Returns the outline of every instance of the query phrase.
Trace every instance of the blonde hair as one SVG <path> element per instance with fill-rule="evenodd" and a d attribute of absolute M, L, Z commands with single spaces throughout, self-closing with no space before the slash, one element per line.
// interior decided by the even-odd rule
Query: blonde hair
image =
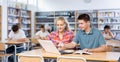
<path fill-rule="evenodd" d="M 65 17 L 59 16 L 61 17 L 56 18 L 54 23 L 56 27 L 56 25 L 58 20 L 60 20 L 64 22 L 65 24 L 65 30 L 69 30 L 69 25 L 67 19 L 63 18 Z"/>

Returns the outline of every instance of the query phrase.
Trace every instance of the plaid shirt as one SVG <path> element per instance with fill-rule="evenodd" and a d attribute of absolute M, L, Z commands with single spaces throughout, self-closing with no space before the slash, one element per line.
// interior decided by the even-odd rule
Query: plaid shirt
<path fill-rule="evenodd" d="M 57 31 L 50 33 L 47 37 L 47 39 L 52 41 L 56 46 L 57 44 L 58 43 L 63 42 L 65 44 L 72 42 L 74 37 L 74 33 L 71 31 L 65 31 L 63 35 L 63 37 L 64 38 L 60 39 Z"/>

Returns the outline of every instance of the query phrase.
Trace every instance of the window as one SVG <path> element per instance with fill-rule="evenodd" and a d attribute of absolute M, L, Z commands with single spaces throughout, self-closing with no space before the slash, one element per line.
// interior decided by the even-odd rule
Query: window
<path fill-rule="evenodd" d="M 37 6 L 37 0 L 28 0 L 28 4 L 31 5 Z"/>
<path fill-rule="evenodd" d="M 24 3 L 22 4 L 27 4 L 27 0 L 17 0 L 17 2 Z"/>

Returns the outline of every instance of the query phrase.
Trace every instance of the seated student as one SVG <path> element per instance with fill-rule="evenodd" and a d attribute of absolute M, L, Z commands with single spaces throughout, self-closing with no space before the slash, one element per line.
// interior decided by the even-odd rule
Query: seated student
<path fill-rule="evenodd" d="M 40 31 L 37 32 L 33 38 L 36 39 L 38 39 L 45 40 L 49 33 L 48 30 L 47 32 L 44 25 L 40 25 Z M 38 43 L 37 43 L 35 44 L 33 45 L 35 46 L 42 46 Z"/>
<path fill-rule="evenodd" d="M 64 17 L 58 17 L 55 21 L 56 31 L 51 32 L 47 37 L 48 40 L 50 40 L 57 46 L 59 50 L 63 50 L 67 48 L 61 47 L 64 45 L 69 43 L 73 41 L 74 34 L 71 30 L 70 31 L 68 26 L 67 19 L 66 21 Z"/>
<path fill-rule="evenodd" d="M 40 31 L 39 31 L 35 34 L 34 38 L 45 40 L 47 36 L 49 33 L 50 32 L 46 31 L 44 25 L 41 25 L 40 27 Z"/>
<path fill-rule="evenodd" d="M 110 26 L 109 25 L 105 25 L 104 30 L 102 33 L 104 38 L 107 40 L 109 40 L 113 38 L 114 38 L 113 34 L 110 30 Z"/>
<path fill-rule="evenodd" d="M 20 29 L 18 25 L 13 25 L 12 28 L 11 32 L 9 34 L 9 40 L 18 41 L 18 42 L 22 42 L 26 41 L 26 37 L 24 31 Z M 15 46 L 14 48 L 14 46 L 10 46 L 6 49 L 6 53 L 14 53 Z M 22 48 L 17 48 L 16 52 L 17 50 L 17 53 L 23 52 L 21 51 L 24 51 L 24 47 Z M 8 58 L 9 62 L 14 62 L 13 59 L 13 57 L 9 57 L 11 58 Z M 20 47 L 24 45 L 18 44 L 17 47 Z"/>
<path fill-rule="evenodd" d="M 78 47 L 82 50 L 88 52 L 86 51 L 95 52 L 99 52 L 106 51 L 106 42 L 103 37 L 101 32 L 97 29 L 95 28 L 91 28 L 90 25 L 90 16 L 87 14 L 81 14 L 80 16 L 79 14 L 77 21 L 78 19 L 78 24 L 79 28 L 80 28 L 76 34 L 75 39 L 74 37 L 74 42 L 72 42 L 63 46 L 63 47 L 68 48 L 72 48 L 76 46 L 78 44 L 80 44 L 80 47 Z"/>

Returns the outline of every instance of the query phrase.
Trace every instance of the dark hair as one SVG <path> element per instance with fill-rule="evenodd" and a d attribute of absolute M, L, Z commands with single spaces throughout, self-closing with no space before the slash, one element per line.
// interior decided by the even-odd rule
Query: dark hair
<path fill-rule="evenodd" d="M 40 25 L 40 28 L 45 28 L 44 25 Z"/>
<path fill-rule="evenodd" d="M 18 25 L 13 25 L 12 27 L 12 31 L 15 32 L 17 32 L 19 29 Z"/>
<path fill-rule="evenodd" d="M 109 25 L 105 25 L 104 28 L 105 29 L 110 29 L 110 26 Z"/>
<path fill-rule="evenodd" d="M 85 22 L 90 21 L 90 16 L 87 14 L 82 14 L 78 16 L 77 20 L 84 20 Z"/>

